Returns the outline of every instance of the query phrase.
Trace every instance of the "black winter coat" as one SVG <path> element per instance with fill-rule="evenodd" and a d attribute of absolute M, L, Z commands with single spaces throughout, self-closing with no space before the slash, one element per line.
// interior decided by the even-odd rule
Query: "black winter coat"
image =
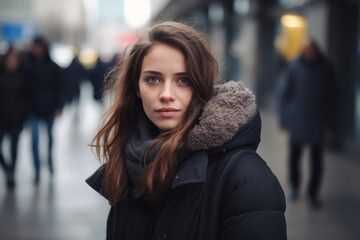
<path fill-rule="evenodd" d="M 70 103 L 73 99 L 79 98 L 80 92 L 80 85 L 82 80 L 86 78 L 86 72 L 78 57 L 75 57 L 71 62 L 69 66 L 63 70 L 64 74 L 63 73 L 64 79 L 64 89 L 66 89 L 65 93 L 64 94 L 64 98 L 66 103 Z"/>
<path fill-rule="evenodd" d="M 274 239 L 281 240 L 286 239 L 285 202 L 283 191 L 277 179 L 263 160 L 255 151 L 260 140 L 261 119 L 256 107 L 254 96 L 240 83 L 230 82 L 220 87 L 216 92 L 216 96 L 208 102 L 198 124 L 190 131 L 187 148 L 192 152 L 180 165 L 173 179 L 171 188 L 166 196 L 159 202 L 155 203 L 134 197 L 130 194 L 116 205 L 111 207 L 107 224 L 107 239 L 129 239 L 133 240 L 154 239 L 190 240 L 195 239 L 209 240 L 224 239 Z M 97 191 L 101 193 L 101 184 L 103 176 L 104 165 L 93 175 L 86 182 Z"/>
<path fill-rule="evenodd" d="M 65 101 L 63 76 L 63 72 L 61 68 L 54 62 L 49 58 L 43 60 L 39 60 L 31 57 L 27 63 L 28 71 L 30 75 L 32 95 L 33 96 L 32 103 L 32 113 L 38 117 L 43 118 L 53 117 L 58 109 L 59 111 L 63 106 Z"/>
<path fill-rule="evenodd" d="M 335 124 L 330 121 L 337 117 L 332 115 L 336 112 L 336 101 L 338 101 L 336 90 L 336 85 L 334 71 L 329 62 L 322 57 L 313 62 L 306 61 L 302 56 L 292 62 L 284 75 L 283 81 L 280 88 L 279 95 L 279 113 L 281 127 L 289 131 L 291 141 L 298 144 L 323 144 L 325 130 L 331 128 Z"/>
<path fill-rule="evenodd" d="M 30 111 L 31 92 L 29 88 L 29 80 L 25 71 L 21 68 L 17 71 L 10 72 L 2 71 L 0 73 L 0 124 L 5 128 L 13 126 L 21 125 L 26 119 Z"/>

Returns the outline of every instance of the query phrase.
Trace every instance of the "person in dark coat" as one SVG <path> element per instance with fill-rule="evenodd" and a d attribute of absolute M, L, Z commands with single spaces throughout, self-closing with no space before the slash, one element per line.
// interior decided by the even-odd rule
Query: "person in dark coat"
<path fill-rule="evenodd" d="M 30 111 L 30 99 L 31 93 L 29 90 L 29 80 L 26 73 L 20 53 L 14 49 L 10 48 L 9 49 L 3 58 L 0 64 L 0 164 L 6 175 L 7 181 L 6 181 L 8 189 L 13 189 L 15 186 L 15 171 L 17 159 L 19 137 L 23 128 L 23 125 L 27 118 Z M 3 152 L 2 142 L 5 135 L 9 136 L 11 140 L 10 153 L 10 161 L 6 161 Z"/>
<path fill-rule="evenodd" d="M 301 154 L 305 146 L 309 146 L 310 150 L 310 178 L 307 192 L 309 202 L 311 206 L 317 208 L 321 206 L 319 195 L 320 187 L 323 174 L 323 159 L 324 139 L 325 131 L 333 125 L 331 115 L 331 111 L 335 111 L 335 78 L 334 71 L 330 63 L 323 55 L 314 40 L 309 40 L 305 46 L 303 52 L 300 57 L 290 64 L 286 72 L 279 92 L 280 120 L 280 124 L 281 128 L 289 132 L 289 181 L 290 189 L 289 194 L 290 200 L 294 200 L 298 199 L 301 185 L 300 164 Z"/>
<path fill-rule="evenodd" d="M 29 56 L 28 66 L 31 78 L 33 96 L 32 103 L 31 128 L 32 128 L 32 146 L 35 174 L 34 184 L 38 184 L 40 180 L 41 161 L 39 151 L 39 123 L 44 122 L 47 129 L 48 146 L 47 151 L 48 156 L 47 159 L 49 170 L 52 176 L 54 170 L 53 163 L 52 149 L 53 147 L 53 129 L 55 117 L 60 115 L 64 104 L 64 86 L 62 82 L 63 73 L 61 68 L 50 58 L 49 51 L 49 47 L 47 41 L 42 37 L 36 37 L 32 44 Z"/>
<path fill-rule="evenodd" d="M 96 61 L 93 67 L 86 69 L 86 75 L 90 82 L 91 82 L 93 89 L 93 98 L 96 102 L 103 103 L 103 96 L 105 84 L 106 74 L 107 67 L 105 63 L 99 58 L 101 57 L 97 57 Z"/>
<path fill-rule="evenodd" d="M 155 239 L 191 240 L 196 239 L 212 240 L 219 239 L 274 239 L 281 240 L 286 239 L 285 200 L 283 191 L 277 179 L 265 162 L 256 152 L 260 139 L 261 121 L 254 95 L 240 82 L 231 81 L 214 87 L 218 72 L 217 63 L 211 52 L 209 43 L 203 34 L 184 24 L 175 22 L 163 22 L 152 27 L 147 34 L 143 35 L 124 59 L 117 79 L 114 83 L 115 99 L 106 116 L 105 121 L 95 137 L 93 144 L 99 157 L 105 163 L 85 181 L 109 201 L 111 206 L 107 222 L 107 239 L 130 239 L 134 240 Z"/>
<path fill-rule="evenodd" d="M 75 112 L 74 117 L 76 123 L 78 122 L 80 111 L 80 87 L 83 80 L 86 79 L 86 71 L 84 67 L 80 61 L 77 49 L 74 49 L 73 52 L 74 52 L 74 56 L 70 64 L 70 65 L 63 69 L 64 83 L 65 87 L 63 88 L 67 90 L 64 91 L 65 99 L 65 104 L 72 104 L 74 108 Z"/>
<path fill-rule="evenodd" d="M 69 103 L 73 102 L 77 105 L 79 100 L 80 94 L 80 88 L 81 82 L 85 77 L 86 79 L 86 73 L 85 69 L 81 63 L 79 59 L 79 54 L 78 56 L 77 50 L 74 49 L 74 56 L 69 66 L 68 66 L 63 70 L 64 74 L 64 81 L 66 86 L 64 88 L 66 89 L 65 96 L 65 102 L 71 104 Z"/>

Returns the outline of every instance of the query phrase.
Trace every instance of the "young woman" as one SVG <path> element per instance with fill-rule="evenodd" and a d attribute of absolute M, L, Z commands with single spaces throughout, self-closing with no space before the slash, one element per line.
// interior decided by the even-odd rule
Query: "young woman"
<path fill-rule="evenodd" d="M 98 156 L 105 164 L 87 180 L 87 183 L 109 200 L 111 207 L 107 224 L 107 239 L 180 239 L 184 240 L 197 239 L 286 239 L 285 204 L 283 191 L 278 181 L 264 161 L 255 151 L 260 140 L 260 118 L 255 101 L 254 95 L 239 82 L 230 82 L 214 87 L 218 72 L 217 63 L 212 54 L 206 37 L 189 26 L 174 22 L 164 22 L 154 26 L 134 44 L 121 66 L 120 74 L 113 85 L 114 100 L 94 141 Z"/>

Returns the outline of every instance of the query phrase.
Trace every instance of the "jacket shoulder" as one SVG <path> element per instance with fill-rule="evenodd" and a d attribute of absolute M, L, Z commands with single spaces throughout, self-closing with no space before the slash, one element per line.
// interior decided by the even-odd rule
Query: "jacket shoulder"
<path fill-rule="evenodd" d="M 250 211 L 267 210 L 272 210 L 285 211 L 285 197 L 281 186 L 278 180 L 270 168 L 262 158 L 254 151 L 247 151 L 240 156 L 239 154 L 235 154 L 228 160 L 230 165 L 229 170 L 226 174 L 226 178 L 223 187 L 224 192 L 223 199 L 230 199 L 231 196 L 247 204 L 242 204 L 244 212 Z"/>
<path fill-rule="evenodd" d="M 252 148 L 239 148 L 224 154 L 221 158 L 216 161 L 212 161 L 214 172 L 209 178 L 208 186 L 210 190 L 209 197 L 211 203 L 208 209 L 211 214 L 205 214 L 210 226 L 219 226 L 212 232 L 218 237 L 215 239 L 225 239 L 229 240 L 242 239 L 271 239 L 286 240 L 285 203 L 285 199 L 283 191 L 276 177 L 263 159 Z M 212 219 L 217 222 L 211 222 Z M 217 205 L 216 209 L 212 208 Z"/>
<path fill-rule="evenodd" d="M 230 158 L 226 164 L 231 165 L 230 175 L 236 178 L 232 180 L 243 181 L 249 181 L 265 179 L 271 178 L 275 178 L 275 177 L 271 170 L 268 166 L 263 158 L 257 153 L 253 150 L 245 150 L 245 151 L 234 153 Z"/>
<path fill-rule="evenodd" d="M 242 155 L 234 154 L 229 160 L 229 170 L 221 173 L 226 175 L 222 187 L 222 192 L 220 201 L 221 211 L 220 222 L 221 220 L 220 233 L 221 239 L 286 239 L 286 223 L 284 214 L 286 206 L 284 194 L 280 184 L 275 176 L 262 158 L 254 151 L 248 151 Z"/>
<path fill-rule="evenodd" d="M 85 180 L 86 183 L 97 192 L 99 193 L 106 198 L 103 193 L 102 190 L 102 185 L 105 174 L 105 164 L 104 164 L 89 177 Z"/>

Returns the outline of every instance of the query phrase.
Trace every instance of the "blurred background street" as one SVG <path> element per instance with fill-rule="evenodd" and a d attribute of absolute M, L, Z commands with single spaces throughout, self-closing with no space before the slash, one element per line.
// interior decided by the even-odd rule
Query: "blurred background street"
<path fill-rule="evenodd" d="M 86 185 L 85 181 L 100 165 L 89 145 L 96 131 L 101 117 L 108 105 L 108 98 L 104 90 L 104 80 L 112 68 L 121 62 L 122 54 L 126 48 L 137 40 L 139 32 L 156 21 L 167 20 L 177 20 L 186 22 L 208 34 L 212 47 L 221 67 L 221 81 L 235 80 L 244 82 L 256 95 L 262 118 L 262 139 L 258 151 L 279 179 L 287 198 L 286 214 L 289 240 L 335 239 L 348 240 L 360 240 L 360 45 L 360 0 L 354 0 L 181 0 L 0 0 L 0 80 L 4 78 L 3 66 L 9 49 L 15 49 L 24 68 L 32 69 L 36 66 L 34 44 L 34 38 L 39 43 L 45 43 L 51 60 L 58 68 L 50 78 L 58 79 L 57 85 L 51 86 L 52 94 L 47 94 L 47 101 L 61 102 L 53 106 L 53 114 L 43 122 L 33 117 L 34 113 L 27 113 L 17 146 L 17 160 L 12 183 L 10 173 L 0 168 L 0 240 L 97 240 L 105 238 L 105 229 L 109 205 L 102 197 Z M 318 209 L 311 208 L 306 200 L 306 184 L 309 179 L 309 149 L 305 149 L 301 162 L 302 180 L 299 199 L 293 202 L 289 197 L 288 168 L 288 134 L 280 128 L 278 107 L 279 87 L 287 67 L 301 56 L 304 43 L 307 38 L 315 39 L 321 50 L 334 68 L 337 90 L 330 107 L 332 124 L 324 140 L 324 173 L 320 190 L 320 198 L 324 204 Z M 34 170 L 32 136 L 35 122 L 39 127 L 40 180 L 34 183 L 36 174 Z M 8 134 L 0 138 L 0 148 L 7 162 L 11 160 L 10 141 Z M 0 106 L 16 106 L 15 101 L 2 99 L 9 91 L 0 83 Z M 50 127 L 53 119 L 53 145 L 49 147 L 45 121 Z M 51 162 L 47 158 L 49 149 L 52 149 L 52 175 Z M 23 92 L 35 89 L 24 84 Z M 5 116 L 0 111 L 0 121 Z"/>

